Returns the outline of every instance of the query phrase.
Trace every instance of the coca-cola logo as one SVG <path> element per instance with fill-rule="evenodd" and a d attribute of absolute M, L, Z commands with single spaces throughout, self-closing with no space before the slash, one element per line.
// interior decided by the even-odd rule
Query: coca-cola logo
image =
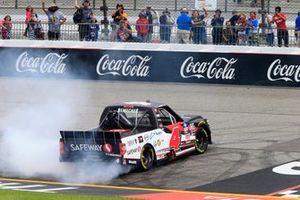
<path fill-rule="evenodd" d="M 69 56 L 66 54 L 48 53 L 46 56 L 42 57 L 30 57 L 27 52 L 23 52 L 18 58 L 16 62 L 16 71 L 19 72 L 30 72 L 46 74 L 51 74 L 49 73 L 58 74 L 63 74 L 66 70 L 66 65 L 63 61 Z"/>
<path fill-rule="evenodd" d="M 271 81 L 276 81 L 283 80 L 287 82 L 289 81 L 292 82 L 300 82 L 300 66 L 298 65 L 293 65 L 281 64 L 281 59 L 277 59 L 273 61 L 269 67 L 267 73 L 268 79 Z"/>
<path fill-rule="evenodd" d="M 149 75 L 149 65 L 147 65 L 147 62 L 151 60 L 152 56 L 147 56 L 143 57 L 138 55 L 133 55 L 124 60 L 120 59 L 121 60 L 110 59 L 109 55 L 105 54 L 98 61 L 96 70 L 98 74 L 98 75 L 102 76 L 107 75 L 121 76 L 140 77 L 145 77 Z"/>
<path fill-rule="evenodd" d="M 194 77 L 198 78 L 211 79 L 216 79 L 231 80 L 235 78 L 235 68 L 233 68 L 233 66 L 237 61 L 238 59 L 233 58 L 229 59 L 222 57 L 218 57 L 213 60 L 214 61 L 208 62 L 194 62 L 193 56 L 189 57 L 182 63 L 180 73 L 182 78 L 189 78 Z"/>

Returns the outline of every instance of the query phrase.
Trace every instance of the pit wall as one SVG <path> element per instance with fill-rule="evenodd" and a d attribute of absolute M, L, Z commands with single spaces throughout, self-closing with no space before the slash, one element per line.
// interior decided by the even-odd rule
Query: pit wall
<path fill-rule="evenodd" d="M 178 44 L 154 44 L 132 43 L 88 42 L 56 41 L 40 41 L 0 40 L 0 54 L 1 58 L 0 67 L 0 76 L 5 77 L 53 78 L 62 79 L 116 80 L 121 81 L 171 82 L 246 85 L 298 86 L 300 86 L 300 48 L 256 47 L 224 46 L 206 45 Z"/>

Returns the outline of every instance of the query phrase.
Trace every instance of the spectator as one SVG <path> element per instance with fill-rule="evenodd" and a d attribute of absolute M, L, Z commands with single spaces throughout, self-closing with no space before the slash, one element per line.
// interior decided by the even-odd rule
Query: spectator
<path fill-rule="evenodd" d="M 248 39 L 249 45 L 257 45 L 258 47 L 258 32 L 259 22 L 257 18 L 256 17 L 256 13 L 255 11 L 251 11 L 250 14 L 250 16 L 248 20 L 249 25 L 246 30 L 246 34 L 248 35 Z"/>
<path fill-rule="evenodd" d="M 204 14 L 200 15 L 199 11 L 198 10 L 194 10 L 192 14 L 192 35 L 192 39 L 194 44 L 207 44 L 207 40 L 206 25 L 205 19 L 208 15 L 208 14 L 205 8 L 203 8 Z"/>
<path fill-rule="evenodd" d="M 32 16 L 29 22 L 28 31 L 28 38 L 31 40 L 44 40 L 44 33 L 41 23 L 42 22 L 38 19 L 38 15 L 36 13 L 32 13 Z"/>
<path fill-rule="evenodd" d="M 287 29 L 286 22 L 287 18 L 285 14 L 281 12 L 281 7 L 277 6 L 276 8 L 275 6 L 275 14 L 273 16 L 273 20 L 271 21 L 275 22 L 277 29 L 277 34 L 278 46 L 281 47 L 282 45 L 282 39 L 284 42 L 284 46 L 287 47 L 289 46 L 289 37 Z"/>
<path fill-rule="evenodd" d="M 297 37 L 297 44 L 299 48 L 300 46 L 300 12 L 298 12 L 298 16 L 296 17 L 295 24 L 295 33 Z"/>
<path fill-rule="evenodd" d="M 147 36 L 149 32 L 149 26 L 147 18 L 146 13 L 142 12 L 139 15 L 139 17 L 137 21 L 136 20 L 136 24 L 137 36 L 142 40 L 140 41 L 146 42 L 147 40 Z"/>
<path fill-rule="evenodd" d="M 217 9 L 215 12 L 215 14 L 212 20 L 211 19 L 211 24 L 213 27 L 212 31 L 213 43 L 214 44 L 219 45 L 217 44 L 222 44 L 222 35 L 223 29 L 224 17 L 221 16 L 222 12 L 220 9 Z"/>
<path fill-rule="evenodd" d="M 248 26 L 248 21 L 246 20 L 246 16 L 243 12 L 242 14 L 241 12 L 240 17 L 237 24 L 238 36 L 238 44 L 241 45 L 247 45 L 248 41 L 248 38 L 246 33 L 246 29 Z"/>
<path fill-rule="evenodd" d="M 273 46 L 274 40 L 274 34 L 273 29 L 272 16 L 268 14 L 266 17 L 267 26 L 266 27 L 266 41 L 268 46 Z"/>
<path fill-rule="evenodd" d="M 235 36 L 234 30 L 232 28 L 231 23 L 230 21 L 226 21 L 225 24 L 226 26 L 224 30 L 223 31 L 223 40 L 224 44 L 228 45 L 232 45 L 236 44 L 234 34 Z"/>
<path fill-rule="evenodd" d="M 231 44 L 237 44 L 238 34 L 238 29 L 237 31 L 236 26 L 240 17 L 240 16 L 237 11 L 232 11 L 232 16 L 229 20 L 231 24 L 231 27 L 233 31 L 232 41 L 233 43 Z"/>
<path fill-rule="evenodd" d="M 27 32 L 28 33 L 29 22 L 32 18 L 33 9 L 32 6 L 28 5 L 26 8 L 26 12 L 25 21 L 26 26 L 25 31 L 23 35 L 26 37 L 28 36 Z"/>
<path fill-rule="evenodd" d="M 172 27 L 173 26 L 175 22 L 173 18 L 172 18 L 170 13 L 168 9 L 166 8 L 162 13 L 162 14 L 159 19 L 160 25 L 160 41 L 163 43 L 170 43 L 170 42 Z"/>
<path fill-rule="evenodd" d="M 89 33 L 86 39 L 88 41 L 96 41 L 98 40 L 100 27 L 98 23 L 97 22 L 96 16 L 97 15 L 93 14 L 91 15 L 91 19 L 89 27 Z"/>
<path fill-rule="evenodd" d="M 2 39 L 11 39 L 11 34 L 12 26 L 11 17 L 8 15 L 7 14 L 4 18 L 4 20 L 0 22 L 0 26 L 2 30 L 1 31 Z"/>
<path fill-rule="evenodd" d="M 126 13 L 123 5 L 124 4 L 117 4 L 116 6 L 116 10 L 113 12 L 112 17 L 113 19 L 112 28 L 114 31 L 117 27 L 117 26 L 121 20 L 125 20 L 126 21 L 128 20 L 128 16 L 127 11 Z"/>
<path fill-rule="evenodd" d="M 142 41 L 138 38 L 133 36 L 132 33 L 131 27 L 129 25 L 125 20 L 120 20 L 119 22 L 119 26 L 116 31 L 117 35 L 117 40 L 120 42 L 140 42 Z"/>
<path fill-rule="evenodd" d="M 47 36 L 48 34 L 48 40 L 59 40 L 60 38 L 60 34 L 61 24 L 62 24 L 66 21 L 66 17 L 64 15 L 60 10 L 59 12 L 59 7 L 55 4 L 53 3 L 48 9 L 47 11 L 45 8 L 45 1 L 47 0 L 42 0 L 42 9 L 46 14 L 48 18 L 48 31 Z"/>
<path fill-rule="evenodd" d="M 123 20 L 126 22 L 124 23 L 128 23 L 128 15 L 124 8 L 123 4 L 117 4 L 116 6 L 116 10 L 114 11 L 112 15 L 113 21 L 111 25 L 112 29 L 112 32 L 111 37 L 112 41 L 115 41 L 117 37 L 116 30 L 118 28 L 119 24 L 120 21 Z"/>
<path fill-rule="evenodd" d="M 192 24 L 192 20 L 190 16 L 188 15 L 188 11 L 186 7 L 183 7 L 181 10 L 180 15 L 177 19 L 176 21 L 177 25 L 177 42 L 180 43 L 189 43 L 190 32 Z"/>
<path fill-rule="evenodd" d="M 78 0 L 75 0 L 75 7 L 77 10 L 80 9 L 81 15 L 81 19 L 79 25 L 79 37 L 80 41 L 82 41 L 88 37 L 90 27 L 89 25 L 91 18 L 92 13 L 93 15 L 93 11 L 90 7 L 90 0 L 84 0 L 84 1 L 80 7 L 78 4 Z"/>
<path fill-rule="evenodd" d="M 153 31 L 154 19 L 155 19 L 159 18 L 155 15 L 157 15 L 155 11 L 156 10 L 154 10 L 149 6 L 147 6 L 145 11 L 149 26 L 149 31 L 147 35 L 147 42 L 151 42 L 152 40 Z"/>

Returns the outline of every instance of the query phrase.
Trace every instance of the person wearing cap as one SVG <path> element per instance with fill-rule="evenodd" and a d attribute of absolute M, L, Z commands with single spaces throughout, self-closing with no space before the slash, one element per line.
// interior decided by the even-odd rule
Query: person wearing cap
<path fill-rule="evenodd" d="M 189 13 L 186 7 L 183 7 L 181 10 L 180 15 L 177 19 L 176 21 L 177 25 L 177 42 L 180 43 L 190 43 L 190 33 L 192 25 L 192 18 L 187 14 Z"/>
<path fill-rule="evenodd" d="M 117 4 L 116 6 L 116 10 L 114 11 L 112 15 L 113 21 L 114 24 L 117 25 L 119 24 L 120 20 L 124 20 L 127 21 L 128 19 L 128 14 L 125 10 L 123 4 Z M 116 29 L 116 26 L 115 27 Z"/>
<path fill-rule="evenodd" d="M 232 11 L 232 15 L 230 19 L 229 18 L 231 28 L 233 32 L 232 36 L 231 41 L 233 45 L 237 44 L 238 38 L 238 30 L 236 26 L 239 20 L 240 16 L 240 14 L 236 11 Z"/>
<path fill-rule="evenodd" d="M 222 33 L 223 35 L 223 31 L 224 17 L 221 16 L 222 11 L 219 9 L 218 8 L 215 12 L 215 16 L 214 14 L 212 21 L 211 19 L 211 24 L 213 27 L 212 31 L 213 43 L 217 45 L 222 44 L 223 38 Z"/>
<path fill-rule="evenodd" d="M 277 30 L 277 34 L 278 46 L 281 47 L 282 45 L 282 39 L 284 42 L 284 46 L 287 47 L 289 46 L 289 37 L 287 29 L 286 21 L 287 19 L 286 15 L 282 12 L 281 11 L 281 7 L 277 6 L 276 8 L 275 6 L 275 14 L 273 15 L 273 19 L 272 21 L 276 24 Z"/>
<path fill-rule="evenodd" d="M 154 19 L 158 19 L 159 18 L 157 13 L 151 6 L 147 6 L 145 10 L 141 11 L 146 13 L 146 17 L 148 21 L 149 26 L 149 30 L 147 36 L 147 42 L 151 42 L 152 41 L 152 37 L 154 28 Z"/>
<path fill-rule="evenodd" d="M 84 0 L 81 7 L 78 3 L 78 0 L 75 0 L 75 7 L 81 14 L 81 19 L 79 24 L 78 25 L 79 36 L 79 40 L 82 41 L 86 39 L 89 35 L 90 25 L 89 25 L 91 18 L 92 15 L 94 14 L 92 9 L 90 7 L 90 0 Z"/>
<path fill-rule="evenodd" d="M 61 26 L 66 20 L 66 18 L 62 12 L 60 11 L 58 6 L 54 3 L 51 4 L 47 10 L 46 11 L 45 4 L 46 0 L 42 0 L 42 9 L 46 14 L 48 18 L 48 30 L 47 37 L 48 35 L 48 40 L 59 40 L 60 38 L 60 34 Z"/>
<path fill-rule="evenodd" d="M 295 34 L 297 37 L 297 44 L 299 48 L 300 46 L 300 11 L 299 11 L 297 16 L 295 20 Z"/>
<path fill-rule="evenodd" d="M 171 17 L 171 13 L 169 11 L 167 7 L 162 13 L 162 14 L 159 19 L 160 27 L 160 31 L 159 29 L 160 35 L 160 41 L 163 43 L 170 43 L 171 34 L 172 28 L 175 22 L 175 20 Z"/>
<path fill-rule="evenodd" d="M 111 40 L 114 41 L 117 39 L 117 35 L 116 30 L 117 30 L 119 26 L 119 22 L 122 20 L 126 23 L 128 24 L 128 14 L 125 10 L 123 4 L 118 4 L 116 5 L 116 9 L 112 14 L 113 22 L 111 24 L 112 32 L 111 36 Z"/>

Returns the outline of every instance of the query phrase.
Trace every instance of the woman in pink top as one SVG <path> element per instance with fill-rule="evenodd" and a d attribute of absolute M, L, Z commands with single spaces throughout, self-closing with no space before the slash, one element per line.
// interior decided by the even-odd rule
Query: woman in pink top
<path fill-rule="evenodd" d="M 25 19 L 26 27 L 25 31 L 23 35 L 26 37 L 27 37 L 28 28 L 29 22 L 32 18 L 33 10 L 32 5 L 31 7 L 30 5 L 26 7 L 26 15 Z"/>

